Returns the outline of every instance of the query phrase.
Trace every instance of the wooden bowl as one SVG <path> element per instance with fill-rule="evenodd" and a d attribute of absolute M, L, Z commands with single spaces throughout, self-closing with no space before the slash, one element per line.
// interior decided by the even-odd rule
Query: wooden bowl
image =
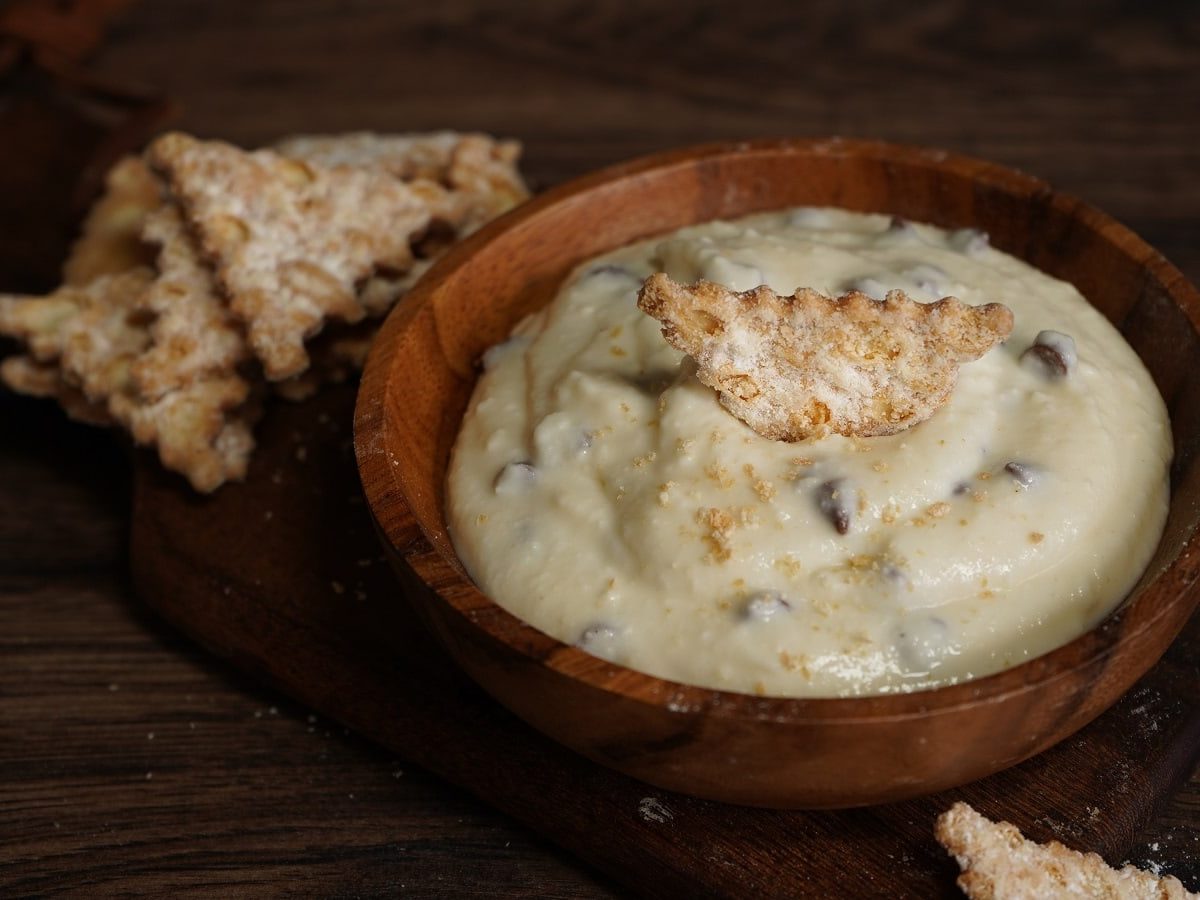
<path fill-rule="evenodd" d="M 734 803 L 779 807 L 840 807 L 892 801 L 949 788 L 1014 765 L 1062 740 L 1097 716 L 1158 660 L 1196 606 L 1200 507 L 1200 295 L 1163 257 L 1111 218 L 1026 175 L 993 164 L 927 149 L 836 139 L 719 144 L 655 155 L 575 180 L 534 199 L 451 250 L 389 318 L 371 352 L 355 411 L 358 464 L 372 513 L 407 597 L 459 664 L 487 691 L 534 727 L 594 760 L 663 788 Z M 476 360 L 524 315 L 546 303 L 576 264 L 617 246 L 691 224 L 796 205 L 827 205 L 894 214 L 947 227 L 973 226 L 988 231 L 994 245 L 1076 285 L 1120 330 L 1146 363 L 1170 409 L 1175 438 L 1171 508 L 1164 535 L 1148 570 L 1126 601 L 1098 627 L 1068 644 L 1014 668 L 964 684 L 909 694 L 849 699 L 776 699 L 703 689 L 652 677 L 591 656 L 527 625 L 485 597 L 468 578 L 447 535 L 443 496 L 448 457 L 476 379 Z"/>

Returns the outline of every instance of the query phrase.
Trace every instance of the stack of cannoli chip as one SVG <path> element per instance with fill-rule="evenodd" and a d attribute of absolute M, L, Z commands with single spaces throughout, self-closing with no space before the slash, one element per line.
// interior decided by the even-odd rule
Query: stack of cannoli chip
<path fill-rule="evenodd" d="M 125 158 L 112 169 L 63 270 L 64 284 L 48 296 L 0 295 L 0 333 L 19 340 L 24 351 L 0 362 L 0 379 L 18 392 L 57 399 L 69 415 L 85 422 L 120 425 L 140 444 L 156 446 L 163 465 L 182 474 L 202 493 L 244 477 L 254 445 L 253 427 L 269 392 L 297 400 L 360 369 L 381 318 L 449 244 L 523 200 L 528 194 L 516 167 L 520 147 L 486 137 L 445 132 L 425 135 L 360 134 L 292 137 L 269 149 L 251 151 L 174 132 L 159 137 L 142 156 Z"/>

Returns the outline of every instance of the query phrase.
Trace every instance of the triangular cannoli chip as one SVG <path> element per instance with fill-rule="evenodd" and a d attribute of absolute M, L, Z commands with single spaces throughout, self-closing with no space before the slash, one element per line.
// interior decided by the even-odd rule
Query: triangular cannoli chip
<path fill-rule="evenodd" d="M 856 291 L 834 299 L 804 287 L 788 298 L 762 286 L 739 294 L 707 281 L 684 287 L 659 272 L 646 280 L 639 294 L 638 307 L 661 322 L 665 340 L 697 361 L 699 380 L 715 389 L 723 406 L 765 438 L 793 442 L 832 433 L 863 437 L 896 433 L 929 418 L 950 396 L 961 364 L 977 359 L 1011 332 L 1013 320 L 1008 308 L 996 303 L 973 308 L 950 296 L 929 305 L 913 301 L 900 291 L 891 291 L 882 303 Z"/>
<path fill-rule="evenodd" d="M 303 342 L 320 330 L 327 317 L 355 323 L 366 315 L 356 288 L 378 268 L 405 272 L 413 263 L 411 240 L 436 219 L 454 222 L 462 216 L 461 201 L 440 185 L 424 180 L 405 182 L 378 171 L 324 166 L 282 156 L 270 150 L 247 152 L 221 142 L 199 140 L 174 132 L 157 139 L 146 156 L 182 204 L 195 233 L 202 253 L 211 261 L 234 312 L 246 324 L 248 339 L 269 380 L 281 380 L 303 371 L 309 363 Z"/>

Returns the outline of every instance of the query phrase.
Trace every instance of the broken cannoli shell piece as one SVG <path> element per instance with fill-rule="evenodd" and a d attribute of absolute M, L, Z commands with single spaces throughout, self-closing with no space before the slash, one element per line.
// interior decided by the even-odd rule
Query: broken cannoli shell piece
<path fill-rule="evenodd" d="M 834 299 L 804 287 L 791 296 L 781 296 L 765 286 L 738 293 L 704 280 L 687 287 L 658 272 L 646 280 L 639 294 L 638 307 L 662 323 L 662 332 L 668 343 L 697 360 L 699 380 L 717 391 L 722 406 L 765 438 L 794 442 L 831 433 L 863 437 L 897 433 L 928 419 L 950 397 L 960 365 L 977 359 L 1010 334 L 1013 323 L 1012 311 L 999 303 L 972 307 L 950 296 L 924 305 L 893 289 L 882 302 L 854 290 Z"/>

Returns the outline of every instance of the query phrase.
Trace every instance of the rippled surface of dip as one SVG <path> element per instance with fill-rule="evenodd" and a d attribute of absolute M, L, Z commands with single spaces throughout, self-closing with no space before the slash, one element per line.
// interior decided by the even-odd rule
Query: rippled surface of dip
<path fill-rule="evenodd" d="M 550 307 L 519 324 L 510 340 L 490 350 L 452 457 L 448 486 L 449 521 L 457 552 L 480 587 L 502 606 L 551 635 L 621 664 L 669 679 L 715 688 L 780 696 L 842 696 L 926 688 L 992 673 L 1054 648 L 1093 626 L 1129 591 L 1157 545 L 1167 510 L 1170 433 L 1164 405 L 1141 362 L 1115 329 L 1070 286 L 988 246 L 985 236 L 835 210 L 801 209 L 703 225 L 617 250 L 577 269 Z M 878 298 L 898 287 L 920 301 L 952 295 L 972 304 L 1004 302 L 1016 316 L 1009 342 L 962 369 L 952 400 L 928 421 L 898 435 L 857 440 L 838 436 L 792 444 L 765 440 L 726 412 L 635 302 L 640 281 L 656 270 L 684 283 L 703 277 L 741 291 L 763 283 L 784 294 L 804 285 L 835 296 L 852 286 Z"/>

